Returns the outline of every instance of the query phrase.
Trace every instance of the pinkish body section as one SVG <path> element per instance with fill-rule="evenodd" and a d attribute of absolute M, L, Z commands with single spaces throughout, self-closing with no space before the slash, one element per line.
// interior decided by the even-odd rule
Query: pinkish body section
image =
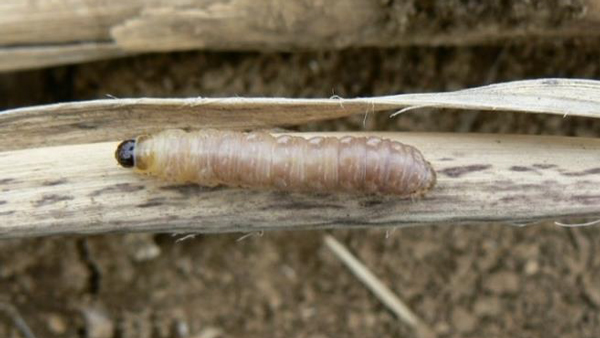
<path fill-rule="evenodd" d="M 196 183 L 206 186 L 227 185 L 225 186 L 273 189 L 302 192 L 353 193 L 408 196 L 422 195 L 435 184 L 436 176 L 431 166 L 416 148 L 396 141 L 375 137 L 351 137 L 316 136 L 309 138 L 290 135 L 274 135 L 264 132 L 247 133 L 228 131 L 204 130 L 190 133 L 179 130 L 168 130 L 154 135 L 139 137 L 136 142 L 135 155 L 135 166 L 138 171 L 176 182 Z"/>

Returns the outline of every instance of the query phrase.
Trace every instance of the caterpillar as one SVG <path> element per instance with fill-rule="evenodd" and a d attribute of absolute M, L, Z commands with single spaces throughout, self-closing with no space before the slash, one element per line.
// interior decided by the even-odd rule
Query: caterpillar
<path fill-rule="evenodd" d="M 167 130 L 156 134 L 140 136 L 120 143 L 115 153 L 115 157 L 121 166 L 134 169 L 140 173 L 157 176 L 166 180 L 178 183 L 194 183 L 210 187 L 221 185 L 234 187 L 263 188 L 294 192 L 354 193 L 413 197 L 422 195 L 435 185 L 436 173 L 417 148 L 399 142 L 374 136 L 364 137 L 344 136 L 340 138 L 332 136 L 315 136 L 308 138 L 286 134 L 276 135 L 264 132 L 244 132 L 209 130 L 186 132 L 182 130 Z"/>

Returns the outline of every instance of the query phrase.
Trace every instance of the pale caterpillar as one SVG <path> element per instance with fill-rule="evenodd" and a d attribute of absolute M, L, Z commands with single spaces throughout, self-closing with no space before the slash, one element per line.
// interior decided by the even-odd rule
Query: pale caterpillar
<path fill-rule="evenodd" d="M 275 189 L 294 192 L 358 193 L 409 197 L 420 196 L 433 187 L 436 181 L 435 171 L 416 148 L 399 142 L 374 136 L 364 137 L 344 136 L 340 138 L 329 136 L 314 136 L 310 138 L 283 134 L 275 135 L 264 132 L 253 132 L 247 133 L 230 131 L 204 130 L 189 133 L 182 130 L 167 130 L 156 134 L 139 136 L 134 140 L 123 141 L 118 147 L 115 154 L 118 163 L 124 167 L 133 167 L 137 172 L 157 176 L 176 183 L 192 183 L 212 187 L 218 185 L 238 187 Z"/>

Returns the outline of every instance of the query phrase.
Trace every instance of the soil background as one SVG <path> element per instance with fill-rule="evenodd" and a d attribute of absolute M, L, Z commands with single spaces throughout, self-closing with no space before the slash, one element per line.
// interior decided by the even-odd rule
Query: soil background
<path fill-rule="evenodd" d="M 239 240 L 242 235 L 202 235 L 186 239 L 170 234 L 115 234 L 99 236 L 65 236 L 0 241 L 0 304 L 10 304 L 38 337 L 144 338 L 291 337 L 414 337 L 414 333 L 362 286 L 322 244 L 323 231 L 254 234 Z M 195 52 L 149 55 L 80 65 L 0 75 L 0 108 L 107 97 L 281 96 L 294 97 L 364 96 L 411 92 L 446 91 L 503 81 L 547 77 L 600 78 L 600 41 L 545 41 L 515 41 L 491 46 L 384 49 L 352 49 L 341 51 L 287 53 L 229 53 Z M 463 225 L 441 224 L 394 230 L 341 230 L 329 232 L 346 245 L 441 337 L 600 337 L 600 227 L 562 228 L 549 223 L 525 225 Z M 506 113 L 419 109 L 390 120 L 389 114 L 368 115 L 296 127 L 300 130 L 377 130 L 476 132 L 563 135 L 594 137 L 600 136 L 600 122 L 590 119 Z M 8 311 L 0 311 L 0 337 L 21 337 Z"/>

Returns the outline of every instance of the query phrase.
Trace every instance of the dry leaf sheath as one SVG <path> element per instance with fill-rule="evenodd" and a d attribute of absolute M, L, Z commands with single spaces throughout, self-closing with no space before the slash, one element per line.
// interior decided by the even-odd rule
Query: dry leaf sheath
<path fill-rule="evenodd" d="M 600 118 L 600 81 L 569 79 L 541 79 L 535 80 L 510 82 L 453 92 L 414 94 L 347 99 L 227 98 L 153 99 L 115 99 L 66 103 L 24 108 L 0 112 L 0 151 L 57 145 L 113 141 L 126 139 L 135 135 L 158 132 L 166 128 L 190 129 L 213 128 L 235 130 L 250 130 L 298 124 L 380 111 L 399 110 L 405 107 L 430 107 L 463 109 L 502 110 Z"/>

